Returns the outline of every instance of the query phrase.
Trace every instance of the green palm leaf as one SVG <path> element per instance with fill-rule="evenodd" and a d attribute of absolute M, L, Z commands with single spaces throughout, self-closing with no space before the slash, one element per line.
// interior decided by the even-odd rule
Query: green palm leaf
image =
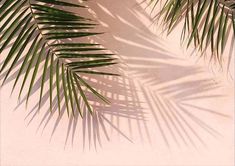
<path fill-rule="evenodd" d="M 13 90 L 18 83 L 20 76 L 24 74 L 23 81 L 20 86 L 19 98 L 26 87 L 26 83 L 29 79 L 30 84 L 27 90 L 26 103 L 29 99 L 36 80 L 39 74 L 39 66 L 43 65 L 43 70 L 40 74 L 41 78 L 39 102 L 39 109 L 41 106 L 42 99 L 44 92 L 45 83 L 47 80 L 47 75 L 49 75 L 49 88 L 50 108 L 52 111 L 53 105 L 53 89 L 55 84 L 57 103 L 59 113 L 61 110 L 61 104 L 62 100 L 61 93 L 63 93 L 68 115 L 74 115 L 77 110 L 82 117 L 81 101 L 83 101 L 87 109 L 92 114 L 92 107 L 86 94 L 87 90 L 106 103 L 110 102 L 95 90 L 80 74 L 84 73 L 91 77 L 92 74 L 99 75 L 107 75 L 116 76 L 116 74 L 94 70 L 97 68 L 116 64 L 115 58 L 112 58 L 113 54 L 104 53 L 105 48 L 101 48 L 99 44 L 95 44 L 80 42 L 74 42 L 65 39 L 80 38 L 101 34 L 102 33 L 91 32 L 87 30 L 95 28 L 97 24 L 90 19 L 81 16 L 75 13 L 68 11 L 69 8 L 86 8 L 82 2 L 72 3 L 59 0 L 24 0 L 20 1 L 10 0 L 5 0 L 0 7 L 0 19 L 1 23 L 0 32 L 0 48 L 1 58 L 4 50 L 10 45 L 10 50 L 7 54 L 0 69 L 1 74 L 4 70 L 6 72 L 3 83 L 9 76 L 19 59 L 23 59 L 20 69 L 19 69 L 13 86 Z M 34 72 L 30 79 L 30 71 Z"/>
<path fill-rule="evenodd" d="M 159 4 L 161 7 L 160 11 L 155 15 L 155 19 L 162 20 L 163 24 L 167 30 L 168 34 L 183 20 L 184 24 L 182 31 L 182 40 L 186 39 L 187 43 L 187 47 L 193 43 L 197 49 L 201 51 L 203 56 L 207 49 L 211 49 L 211 58 L 215 59 L 221 63 L 224 49 L 228 41 L 227 38 L 229 34 L 231 34 L 230 28 L 232 25 L 233 41 L 235 36 L 235 4 L 234 0 L 213 0 L 209 1 L 205 0 L 166 0 L 163 6 L 160 5 L 163 0 L 151 0 L 147 2 L 153 7 L 153 11 Z"/>

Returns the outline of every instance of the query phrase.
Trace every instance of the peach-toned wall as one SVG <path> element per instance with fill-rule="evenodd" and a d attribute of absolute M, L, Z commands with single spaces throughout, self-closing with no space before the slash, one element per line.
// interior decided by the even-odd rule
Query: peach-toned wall
<path fill-rule="evenodd" d="M 175 165 L 230 166 L 234 165 L 234 96 L 233 65 L 230 68 L 230 72 L 220 71 L 203 60 L 199 60 L 194 56 L 190 56 L 191 50 L 186 51 L 179 44 L 180 32 L 178 28 L 168 37 L 160 34 L 161 30 L 157 25 L 152 25 L 148 12 L 143 10 L 144 4 L 140 7 L 135 0 L 98 0 L 87 2 L 91 8 L 90 12 L 100 23 L 99 30 L 107 33 L 91 39 L 102 44 L 120 57 L 120 65 L 115 68 L 123 75 L 118 78 L 105 77 L 99 79 L 109 85 L 104 86 L 101 81 L 96 83 L 100 90 L 111 99 L 112 105 L 103 107 L 95 106 L 97 112 L 92 119 L 88 114 L 84 119 L 70 119 L 65 115 L 58 119 L 57 113 L 48 114 L 48 100 L 44 105 L 41 110 L 37 113 L 38 92 L 35 86 L 35 92 L 30 99 L 26 109 L 25 104 L 17 100 L 17 90 L 10 96 L 13 75 L 0 90 L 1 134 L 1 166 L 8 166 L 94 166 L 120 166 L 129 165 L 136 166 Z M 225 54 L 229 54 L 229 47 Z"/>

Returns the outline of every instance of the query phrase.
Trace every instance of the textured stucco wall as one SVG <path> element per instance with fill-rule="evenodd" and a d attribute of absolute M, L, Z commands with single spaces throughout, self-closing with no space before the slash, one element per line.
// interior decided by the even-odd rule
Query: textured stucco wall
<path fill-rule="evenodd" d="M 156 26 L 151 24 L 149 16 L 142 6 L 138 6 L 135 0 L 98 0 L 88 2 L 92 10 L 90 12 L 100 23 L 99 30 L 106 32 L 104 35 L 92 38 L 95 42 L 99 42 L 119 56 L 121 64 L 113 69 L 124 75 L 118 78 L 106 77 L 100 78 L 107 86 L 98 81 L 94 83 L 112 102 L 112 106 L 95 106 L 97 112 L 92 119 L 89 115 L 82 119 L 68 119 L 65 113 L 60 119 L 55 112 L 52 116 L 48 112 L 48 101 L 38 113 L 34 106 L 37 105 L 39 92 L 35 86 L 35 92 L 32 96 L 26 109 L 25 104 L 17 101 L 17 90 L 10 96 L 12 84 L 11 78 L 0 90 L 1 125 L 1 166 L 9 166 L 53 166 L 98 165 L 102 166 L 127 165 L 205 165 L 232 166 L 234 159 L 234 82 L 229 75 L 233 76 L 233 64 L 230 68 L 230 74 L 225 71 L 219 71 L 203 60 L 199 60 L 191 55 L 191 50 L 185 51 L 179 44 L 180 33 L 177 29 L 167 38 L 160 34 L 161 30 Z M 228 47 L 225 54 L 229 54 Z"/>

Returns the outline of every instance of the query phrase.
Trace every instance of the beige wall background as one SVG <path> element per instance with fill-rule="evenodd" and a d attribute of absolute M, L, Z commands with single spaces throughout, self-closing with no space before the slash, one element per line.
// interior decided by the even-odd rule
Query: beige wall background
<path fill-rule="evenodd" d="M 91 8 L 89 15 L 96 18 L 100 22 L 99 30 L 107 33 L 90 39 L 103 44 L 107 48 L 118 55 L 121 64 L 112 69 L 122 74 L 119 78 L 107 77 L 99 78 L 93 82 L 103 94 L 109 97 L 112 102 L 111 106 L 104 106 L 93 103 L 96 111 L 92 118 L 86 114 L 84 119 L 76 118 L 68 118 L 65 114 L 59 118 L 57 112 L 52 114 L 48 113 L 49 100 L 46 100 L 41 110 L 37 110 L 38 97 L 39 93 L 36 86 L 27 107 L 24 102 L 24 97 L 18 102 L 17 90 L 10 96 L 11 88 L 13 83 L 14 73 L 0 91 L 1 127 L 1 166 L 8 166 L 93 166 L 131 166 L 165 165 L 194 166 L 230 166 L 234 165 L 234 97 L 233 62 L 229 70 L 221 70 L 216 66 L 203 59 L 199 59 L 195 56 L 190 56 L 193 49 L 186 50 L 179 44 L 180 30 L 176 29 L 170 36 L 166 37 L 158 26 L 152 24 L 148 10 L 144 10 L 146 4 L 138 5 L 136 0 L 99 0 L 87 2 Z M 226 55 L 234 54 L 234 50 L 227 46 Z"/>

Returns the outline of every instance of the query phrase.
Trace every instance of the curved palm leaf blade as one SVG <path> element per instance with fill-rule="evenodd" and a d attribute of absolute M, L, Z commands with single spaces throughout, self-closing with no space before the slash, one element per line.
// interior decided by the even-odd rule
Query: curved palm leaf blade
<path fill-rule="evenodd" d="M 115 58 L 112 58 L 112 54 L 105 53 L 99 44 L 93 44 L 89 42 L 73 42 L 72 38 L 80 39 L 80 38 L 99 34 L 87 30 L 95 28 L 96 24 L 91 20 L 69 11 L 66 9 L 73 8 L 86 8 L 82 2 L 72 3 L 59 0 L 24 0 L 20 1 L 10 0 L 5 0 L 0 7 L 0 19 L 1 23 L 0 32 L 0 55 L 10 45 L 10 49 L 0 69 L 1 74 L 5 70 L 4 83 L 9 76 L 17 62 L 22 58 L 23 60 L 17 74 L 13 87 L 13 89 L 18 85 L 20 76 L 23 76 L 23 82 L 20 84 L 21 88 L 19 94 L 19 98 L 23 90 L 27 88 L 27 93 L 26 102 L 28 102 L 36 79 L 39 74 L 39 66 L 42 65 L 43 69 L 41 76 L 41 81 L 39 103 L 39 109 L 41 106 L 42 99 L 44 92 L 44 85 L 47 80 L 46 76 L 49 75 L 50 110 L 53 106 L 53 89 L 55 85 L 57 100 L 58 110 L 60 113 L 62 99 L 61 94 L 63 94 L 68 115 L 74 115 L 77 110 L 82 117 L 82 113 L 81 100 L 89 112 L 92 113 L 92 108 L 87 96 L 86 91 L 88 91 L 106 103 L 109 103 L 107 99 L 97 92 L 80 74 L 83 73 L 101 75 L 112 75 L 116 76 L 117 74 L 108 73 L 95 70 L 97 68 L 116 64 Z M 28 79 L 30 82 L 29 87 L 25 86 Z M 30 79 L 30 71 L 33 73 Z"/>
<path fill-rule="evenodd" d="M 211 51 L 211 58 L 213 58 L 221 63 L 224 49 L 228 41 L 227 39 L 229 34 L 231 33 L 230 29 L 233 29 L 233 41 L 235 37 L 235 0 L 213 0 L 209 1 L 205 0 L 165 0 L 162 6 L 162 0 L 150 0 L 149 5 L 153 6 L 153 11 L 159 4 L 161 7 L 160 11 L 153 17 L 156 19 L 161 19 L 164 26 L 169 34 L 182 20 L 184 23 L 181 36 L 183 40 L 187 39 L 187 48 L 192 42 L 195 47 L 203 53 L 209 48 Z"/>

